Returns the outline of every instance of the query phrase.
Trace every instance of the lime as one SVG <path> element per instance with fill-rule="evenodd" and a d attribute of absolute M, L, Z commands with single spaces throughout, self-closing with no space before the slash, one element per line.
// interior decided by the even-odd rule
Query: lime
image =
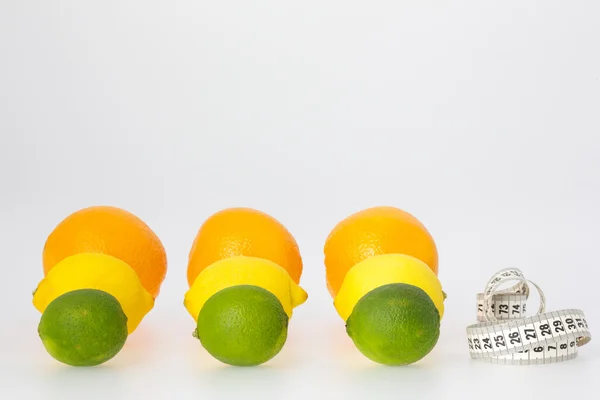
<path fill-rule="evenodd" d="M 62 363 L 74 366 L 92 366 L 101 364 L 113 358 L 122 348 L 127 338 L 127 318 L 118 300 L 109 293 L 94 289 L 80 289 L 65 293 L 49 303 L 42 316 L 38 328 L 38 333 L 46 349 L 51 356 Z"/>
<path fill-rule="evenodd" d="M 400 283 L 396 283 L 381 286 L 369 292 L 358 301 L 347 321 L 346 328 L 347 332 L 360 352 L 373 361 L 387 365 L 406 365 L 418 361 L 427 355 L 435 346 L 438 340 L 440 332 L 440 315 L 435 305 L 426 292 L 416 286 Z"/>
<path fill-rule="evenodd" d="M 282 305 L 275 295 L 263 288 L 251 285 L 237 285 L 220 290 L 207 300 L 200 311 L 197 320 L 197 328 L 194 334 L 200 341 L 203 347 L 215 358 L 224 363 L 237 366 L 252 366 L 262 364 L 273 358 L 282 348 L 287 338 L 288 317 Z"/>

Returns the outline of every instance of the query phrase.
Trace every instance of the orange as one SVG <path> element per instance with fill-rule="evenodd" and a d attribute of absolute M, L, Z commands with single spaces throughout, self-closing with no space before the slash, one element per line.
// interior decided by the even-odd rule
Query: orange
<path fill-rule="evenodd" d="M 67 257 L 80 253 L 103 253 L 117 258 L 127 263 L 137 274 L 143 287 L 156 299 L 166 274 L 167 262 L 165 250 L 160 240 L 150 228 L 136 216 L 122 209 L 108 206 L 93 206 L 75 212 L 68 216 L 56 226 L 47 239 L 43 251 L 43 265 L 45 274 L 59 262 Z"/>
<path fill-rule="evenodd" d="M 201 226 L 195 238 L 189 255 L 187 277 L 190 288 L 199 273 L 216 261 L 235 256 L 246 256 L 262 258 L 274 262 L 285 269 L 295 283 L 299 283 L 303 267 L 302 261 L 298 246 L 294 238 L 290 233 L 278 220 L 263 212 L 249 208 L 229 208 L 220 211 L 209 217 Z"/>
<path fill-rule="evenodd" d="M 363 210 L 349 216 L 337 224 L 329 235 L 324 246 L 327 286 L 330 293 L 333 297 L 337 295 L 347 272 L 355 265 L 365 259 L 378 255 L 393 253 L 405 254 L 419 259 L 430 267 L 437 276 L 438 268 L 438 254 L 434 240 L 424 225 L 412 215 L 397 208 L 386 206 L 379 206 Z"/>

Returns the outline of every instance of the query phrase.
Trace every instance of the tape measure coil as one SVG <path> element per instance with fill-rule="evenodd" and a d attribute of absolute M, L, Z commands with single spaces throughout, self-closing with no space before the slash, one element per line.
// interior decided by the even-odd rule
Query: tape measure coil
<path fill-rule="evenodd" d="M 511 268 L 499 271 L 489 281 L 483 293 L 477 294 L 477 317 L 478 323 L 467 327 L 467 336 L 470 355 L 472 358 L 499 364 L 514 364 L 518 365 L 545 364 L 570 360 L 578 356 L 578 348 L 588 343 L 591 339 L 588 325 L 583 311 L 578 309 L 567 309 L 551 312 L 545 312 L 545 296 L 542 290 L 534 283 L 526 279 L 520 270 Z M 526 318 L 527 300 L 530 294 L 530 285 L 536 288 L 540 296 L 540 306 L 536 315 Z M 504 290 L 497 290 L 501 285 L 511 281 L 518 281 L 514 286 Z"/>

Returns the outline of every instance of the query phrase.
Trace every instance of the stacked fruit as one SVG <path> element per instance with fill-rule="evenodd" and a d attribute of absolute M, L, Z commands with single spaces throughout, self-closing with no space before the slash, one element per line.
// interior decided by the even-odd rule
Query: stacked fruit
<path fill-rule="evenodd" d="M 41 280 L 33 294 L 33 305 L 43 314 L 37 330 L 46 349 L 52 357 L 66 364 L 77 366 L 89 366 L 101 364 L 114 357 L 122 348 L 128 336 L 134 332 L 144 317 L 152 308 L 166 274 L 167 260 L 163 245 L 151 229 L 135 215 L 116 207 L 98 206 L 80 210 L 70 215 L 57 225 L 48 237 L 43 250 L 43 264 L 45 277 Z"/>
<path fill-rule="evenodd" d="M 287 338 L 288 325 L 294 308 L 307 300 L 307 293 L 298 285 L 302 272 L 302 261 L 296 241 L 285 227 L 274 218 L 262 212 L 247 208 L 230 208 L 219 211 L 208 218 L 199 229 L 190 252 L 187 273 L 189 288 L 184 299 L 184 305 L 196 322 L 195 336 L 212 356 L 224 363 L 239 366 L 259 365 L 273 358 L 282 348 Z"/>
<path fill-rule="evenodd" d="M 438 256 L 435 242 L 423 224 L 409 213 L 392 207 L 373 207 L 354 214 L 340 222 L 331 232 L 327 239 L 324 249 L 328 290 L 334 299 L 334 305 L 338 313 L 346 323 L 346 330 L 360 352 L 373 361 L 389 365 L 403 365 L 413 363 L 425 357 L 436 345 L 440 332 L 440 322 L 444 312 L 445 295 L 437 275 L 438 265 Z"/>

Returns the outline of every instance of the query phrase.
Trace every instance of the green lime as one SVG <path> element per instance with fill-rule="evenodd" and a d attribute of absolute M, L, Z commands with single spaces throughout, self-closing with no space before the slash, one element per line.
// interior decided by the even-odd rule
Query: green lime
<path fill-rule="evenodd" d="M 100 290 L 90 289 L 82 289 L 68 292 L 54 299 L 46 308 L 41 318 L 38 328 L 39 335 L 46 349 L 51 356 L 62 363 L 74 366 L 92 366 L 101 364 L 113 358 L 122 348 L 127 338 L 127 319 L 118 300 L 110 294 Z"/>
<path fill-rule="evenodd" d="M 406 365 L 418 361 L 427 355 L 435 346 L 438 340 L 440 332 L 440 315 L 432 300 L 423 290 L 415 286 L 401 283 L 395 283 L 382 286 L 370 291 L 358 301 L 346 323 L 347 332 L 360 352 L 373 361 L 387 365 Z"/>
<path fill-rule="evenodd" d="M 257 286 L 247 285 L 238 285 L 221 290 L 210 297 L 202 307 L 197 320 L 197 328 L 194 334 L 200 341 L 203 347 L 215 358 L 224 363 L 237 366 L 252 366 L 262 364 L 273 358 L 282 348 L 287 338 L 288 317 L 277 297 L 267 290 Z"/>

